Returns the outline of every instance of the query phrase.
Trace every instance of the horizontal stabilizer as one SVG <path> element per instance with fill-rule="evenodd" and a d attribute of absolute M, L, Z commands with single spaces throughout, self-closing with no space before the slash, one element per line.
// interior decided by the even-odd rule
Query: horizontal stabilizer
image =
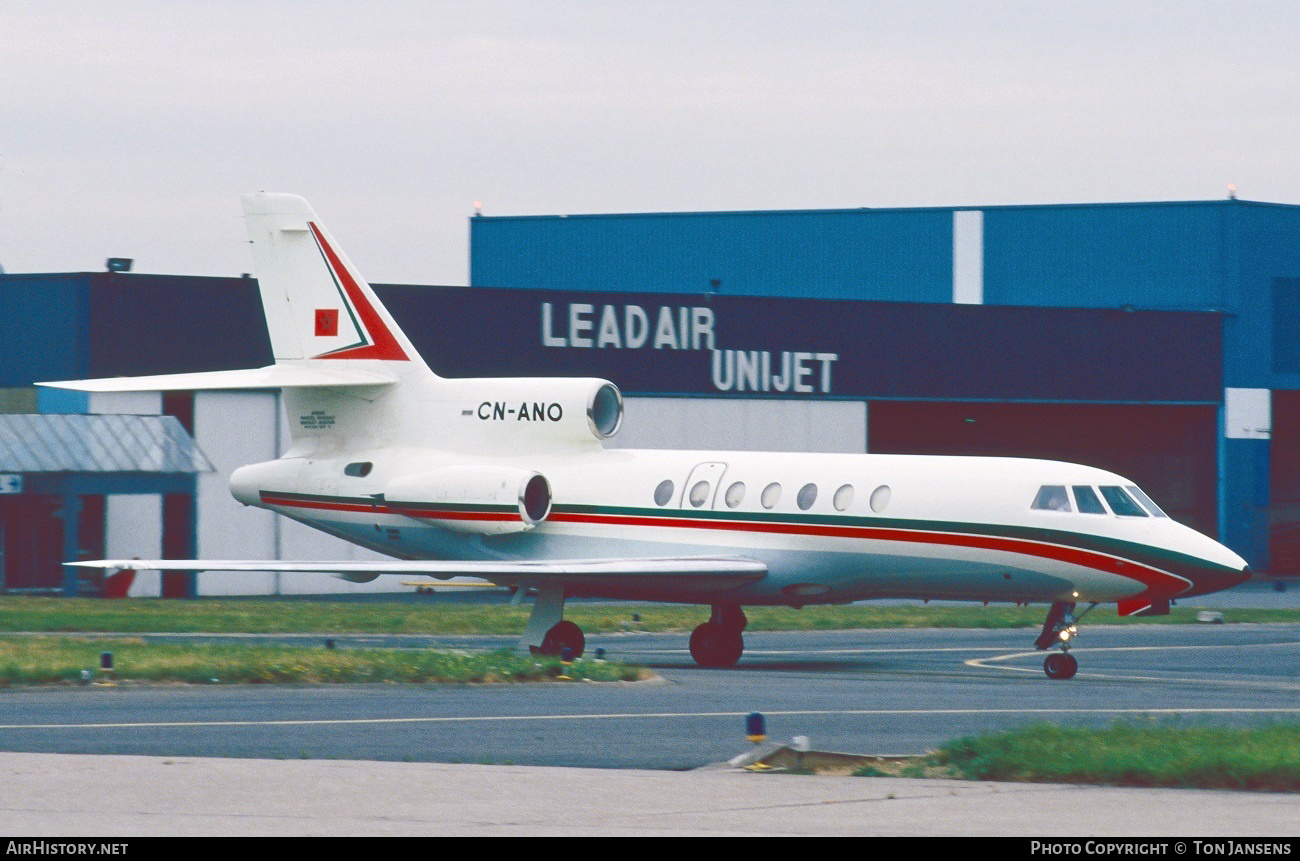
<path fill-rule="evenodd" d="M 354 582 L 367 582 L 381 575 L 424 576 L 441 579 L 459 576 L 473 576 L 503 585 L 543 585 L 549 583 L 562 583 L 574 586 L 629 586 L 648 583 L 685 589 L 713 589 L 744 585 L 761 579 L 767 575 L 767 565 L 756 560 L 738 557 L 663 557 L 652 558 L 533 561 L 385 560 L 366 562 L 292 562 L 277 560 L 160 560 L 114 559 L 66 563 L 78 567 L 146 571 L 258 571 L 326 573 Z"/>
<path fill-rule="evenodd" d="M 277 364 L 260 368 L 146 376 L 46 382 L 37 385 L 89 392 L 130 392 L 196 390 L 238 390 L 280 388 L 387 386 L 397 382 L 396 378 L 384 374 L 355 369 L 286 364 Z"/>

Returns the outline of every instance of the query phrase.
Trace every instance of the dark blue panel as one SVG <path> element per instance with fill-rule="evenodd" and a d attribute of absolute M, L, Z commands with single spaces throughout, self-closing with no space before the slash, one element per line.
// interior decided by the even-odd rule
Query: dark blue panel
<path fill-rule="evenodd" d="M 1275 373 L 1300 374 L 1300 278 L 1276 278 L 1273 283 L 1272 334 L 1272 368 Z"/>
<path fill-rule="evenodd" d="M 92 275 L 89 297 L 89 377 L 185 372 L 269 365 L 272 356 L 255 279 L 103 274 Z"/>
<path fill-rule="evenodd" d="M 1227 265 L 1231 251 L 1230 222 L 1234 201 L 1217 202 L 1005 207 L 989 208 L 984 215 L 984 299 L 991 304 L 1039 305 L 1116 308 L 1127 305 L 1143 308 L 1206 310 L 1224 310 L 1233 297 Z"/>
<path fill-rule="evenodd" d="M 631 393 L 807 397 L 1213 403 L 1222 401 L 1222 318 L 1219 314 L 1004 307 L 721 296 L 621 294 L 379 285 L 377 291 L 434 369 L 447 376 L 513 375 L 602 376 Z M 271 354 L 254 280 L 101 274 L 53 281 L 59 287 L 6 284 L 1 294 L 18 313 L 5 316 L 10 343 L 19 343 L 18 360 L 0 363 L 14 387 L 45 379 L 183 372 L 270 364 Z M 87 325 L 75 313 L 84 280 L 89 279 Z M 89 359 L 77 358 L 87 342 Z"/>
<path fill-rule="evenodd" d="M 565 290 L 784 296 L 878 299 L 939 302 L 952 297 L 952 210 L 861 210 L 487 218 L 471 218 L 471 283 L 480 286 Z"/>
<path fill-rule="evenodd" d="M 1223 529 L 1221 540 L 1244 558 L 1254 568 L 1264 570 L 1268 569 L 1269 529 L 1268 505 L 1269 499 L 1269 441 L 1263 440 L 1224 439 L 1222 449 L 1225 508 L 1222 513 Z"/>
<path fill-rule="evenodd" d="M 377 290 L 435 370 L 448 376 L 531 375 L 605 376 L 630 393 L 739 394 L 743 396 L 917 398 L 1216 403 L 1222 400 L 1221 314 L 1025 308 L 680 295 L 611 294 L 380 286 Z M 638 347 L 628 346 L 638 336 L 645 338 Z"/>
<path fill-rule="evenodd" d="M 0 387 L 24 387 L 39 381 L 81 378 L 85 376 L 86 360 L 84 337 L 86 326 L 85 290 L 89 276 L 83 274 L 35 275 L 0 275 L 0 342 L 3 346 L 3 359 L 0 363 Z"/>

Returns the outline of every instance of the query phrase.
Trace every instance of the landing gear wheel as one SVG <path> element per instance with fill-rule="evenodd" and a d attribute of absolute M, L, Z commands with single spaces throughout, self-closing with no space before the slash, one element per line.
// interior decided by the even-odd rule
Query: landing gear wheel
<path fill-rule="evenodd" d="M 713 622 L 706 622 L 696 627 L 691 635 L 689 648 L 693 658 L 700 666 L 708 668 L 726 668 L 734 666 L 742 655 L 744 648 L 743 636 L 740 631 L 733 630 Z"/>
<path fill-rule="evenodd" d="M 545 635 L 538 651 L 541 655 L 552 656 L 560 656 L 565 648 L 571 649 L 574 659 L 581 657 L 585 649 L 585 637 L 579 626 L 570 621 L 562 620 L 550 628 Z"/>
<path fill-rule="evenodd" d="M 1078 668 L 1077 660 L 1068 653 L 1054 653 L 1048 655 L 1044 662 L 1044 672 L 1050 678 L 1056 680 L 1067 680 L 1074 677 Z"/>

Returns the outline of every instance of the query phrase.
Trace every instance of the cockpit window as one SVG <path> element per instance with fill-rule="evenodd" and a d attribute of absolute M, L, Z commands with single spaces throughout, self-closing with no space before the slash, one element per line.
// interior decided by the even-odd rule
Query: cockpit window
<path fill-rule="evenodd" d="M 1108 513 L 1093 488 L 1086 486 L 1072 486 L 1077 506 L 1079 513 L 1103 514 Z"/>
<path fill-rule="evenodd" d="M 1141 508 L 1120 486 L 1101 486 L 1100 490 L 1107 503 L 1115 514 L 1120 516 L 1143 517 L 1148 516 L 1146 511 Z"/>
<path fill-rule="evenodd" d="M 1126 490 L 1134 497 L 1155 517 L 1169 517 L 1166 513 L 1139 488 L 1135 486 L 1128 486 Z"/>
<path fill-rule="evenodd" d="M 1068 512 L 1072 510 L 1065 486 L 1049 485 L 1042 487 L 1035 498 L 1031 507 L 1037 510 L 1059 511 Z"/>

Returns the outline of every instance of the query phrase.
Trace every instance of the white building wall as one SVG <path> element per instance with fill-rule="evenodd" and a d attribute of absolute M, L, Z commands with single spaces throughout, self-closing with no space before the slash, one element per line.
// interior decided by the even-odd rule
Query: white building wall
<path fill-rule="evenodd" d="M 162 552 L 162 497 L 154 494 L 115 494 L 106 496 L 105 511 L 105 553 L 107 558 L 158 558 Z M 93 393 L 88 396 L 88 412 L 104 414 L 156 415 L 161 413 L 161 394 L 154 392 L 126 393 Z M 155 572 L 141 572 L 135 577 L 129 594 L 133 596 L 158 596 L 161 589 L 161 576 Z"/>

